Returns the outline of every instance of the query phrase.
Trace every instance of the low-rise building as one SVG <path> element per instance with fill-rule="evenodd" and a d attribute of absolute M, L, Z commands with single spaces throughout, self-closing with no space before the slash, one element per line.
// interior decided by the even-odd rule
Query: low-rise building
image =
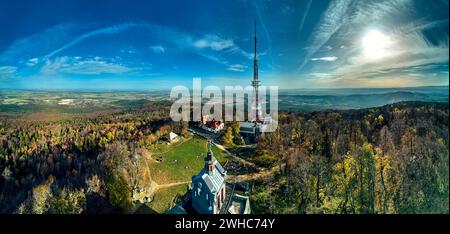
<path fill-rule="evenodd" d="M 240 133 L 245 136 L 255 136 L 255 135 L 257 131 L 257 123 L 253 122 L 240 122 Z"/>
<path fill-rule="evenodd" d="M 178 135 L 173 132 L 171 132 L 165 136 L 164 135 L 164 139 L 170 143 L 173 143 L 178 141 L 179 137 Z"/>
<path fill-rule="evenodd" d="M 210 132 L 217 133 L 223 130 L 224 128 L 224 124 L 221 120 L 217 120 L 208 115 L 204 115 L 203 117 L 202 115 L 202 120 L 200 124 L 199 125 L 201 128 Z"/>
<path fill-rule="evenodd" d="M 231 214 L 250 214 L 251 211 L 250 206 L 249 198 L 250 197 L 237 194 L 233 194 L 233 195 L 230 206 L 228 208 L 228 213 Z"/>

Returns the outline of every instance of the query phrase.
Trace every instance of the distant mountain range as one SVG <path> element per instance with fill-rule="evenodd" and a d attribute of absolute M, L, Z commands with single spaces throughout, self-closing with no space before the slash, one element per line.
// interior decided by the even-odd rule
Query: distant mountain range
<path fill-rule="evenodd" d="M 398 102 L 407 101 L 445 102 L 448 102 L 449 86 L 439 86 L 437 87 L 398 88 L 389 88 L 371 89 L 367 88 L 359 89 L 329 89 L 313 90 L 309 89 L 281 90 L 279 93 L 279 108 L 282 110 L 305 111 L 331 109 L 356 109 L 381 106 Z"/>
<path fill-rule="evenodd" d="M 142 91 L 107 91 L 109 92 L 81 90 L 77 91 L 73 90 L 61 91 L 29 90 L 0 90 L 0 113 L 29 112 L 35 112 L 42 111 L 47 112 L 51 109 L 73 113 L 82 112 L 103 111 L 113 109 L 130 109 L 141 108 L 150 103 L 156 101 L 169 101 L 169 90 Z M 290 111 L 309 111 L 331 109 L 337 110 L 356 109 L 374 107 L 405 101 L 442 102 L 448 102 L 449 90 L 449 86 L 438 86 L 436 87 L 398 88 L 371 88 L 349 89 L 298 89 L 280 90 L 278 97 L 280 110 Z"/>

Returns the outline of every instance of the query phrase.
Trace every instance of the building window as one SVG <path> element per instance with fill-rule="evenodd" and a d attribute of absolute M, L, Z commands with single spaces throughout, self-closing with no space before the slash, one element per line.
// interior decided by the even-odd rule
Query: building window
<path fill-rule="evenodd" d="M 202 185 L 203 184 L 199 183 L 198 182 L 196 195 L 200 195 L 201 193 L 201 189 Z"/>

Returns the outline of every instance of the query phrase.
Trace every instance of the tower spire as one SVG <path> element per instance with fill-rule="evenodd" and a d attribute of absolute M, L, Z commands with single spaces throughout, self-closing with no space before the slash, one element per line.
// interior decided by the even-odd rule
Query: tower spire
<path fill-rule="evenodd" d="M 260 122 L 260 117 L 259 99 L 259 95 L 258 88 L 259 84 L 258 75 L 258 64 L 257 45 L 257 37 L 256 26 L 256 22 L 255 20 L 254 27 L 254 62 L 254 71 L 252 84 L 255 98 L 254 101 L 256 115 L 255 122 Z"/>
<path fill-rule="evenodd" d="M 255 20 L 254 27 L 254 81 L 257 81 L 258 79 L 258 62 L 257 45 L 257 35 L 256 26 L 256 22 Z"/>
<path fill-rule="evenodd" d="M 204 160 L 205 162 L 205 170 L 208 172 L 213 172 L 215 168 L 215 162 L 216 160 L 211 149 L 212 142 L 209 139 L 208 144 L 208 151 L 206 156 Z"/>

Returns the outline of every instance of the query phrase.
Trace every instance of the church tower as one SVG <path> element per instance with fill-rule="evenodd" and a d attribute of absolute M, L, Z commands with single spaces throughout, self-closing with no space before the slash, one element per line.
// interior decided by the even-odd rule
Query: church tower
<path fill-rule="evenodd" d="M 216 160 L 211 149 L 211 144 L 209 141 L 208 146 L 208 151 L 206 156 L 204 160 L 205 160 L 205 171 L 209 174 L 215 173 L 214 172 L 215 168 L 215 164 Z"/>
<path fill-rule="evenodd" d="M 192 177 L 192 188 L 191 192 L 192 202 L 192 206 L 197 213 L 202 214 L 216 214 L 220 213 L 221 209 L 225 205 L 226 191 L 226 179 L 225 179 L 227 172 L 223 168 L 219 162 L 215 158 L 211 149 L 211 142 L 208 142 L 208 151 L 204 160 L 204 168 L 197 175 Z"/>

